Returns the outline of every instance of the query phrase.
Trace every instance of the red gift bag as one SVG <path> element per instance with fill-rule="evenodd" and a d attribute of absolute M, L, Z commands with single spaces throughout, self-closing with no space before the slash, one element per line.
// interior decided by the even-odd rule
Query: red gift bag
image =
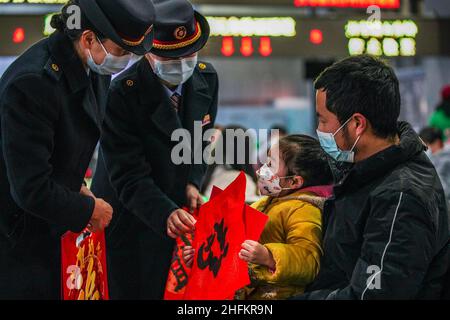
<path fill-rule="evenodd" d="M 63 300 L 109 300 L 106 264 L 106 245 L 104 232 L 94 233 L 85 230 L 84 232 L 76 234 L 77 233 L 68 232 L 61 237 L 61 246 L 62 296 Z"/>
<path fill-rule="evenodd" d="M 164 300 L 183 300 L 186 287 L 191 269 L 186 265 L 182 256 L 182 251 L 185 246 L 193 246 L 193 236 L 190 234 L 186 234 L 176 239 L 176 243 L 173 254 L 170 268 L 167 280 L 166 285 L 164 296 Z M 222 190 L 214 186 L 210 197 L 211 199 L 222 192 Z M 192 215 L 197 219 L 198 217 L 198 209 Z M 190 211 L 187 207 L 182 209 L 186 211 Z"/>
<path fill-rule="evenodd" d="M 190 234 L 177 238 L 171 266 L 168 277 L 164 299 L 169 300 L 204 299 L 233 299 L 234 291 L 248 283 L 248 276 L 246 271 L 246 264 L 238 259 L 236 250 L 240 248 L 240 244 L 243 239 L 258 241 L 268 219 L 266 215 L 246 205 L 244 201 L 245 193 L 245 177 L 242 173 L 239 178 L 231 185 L 225 195 L 223 190 L 214 186 L 211 194 L 210 203 L 201 207 L 200 211 L 211 218 L 208 223 L 204 224 L 205 217 L 199 220 L 199 211 L 195 212 L 194 216 L 198 221 L 196 227 L 210 229 L 214 224 L 214 229 L 219 232 L 218 237 L 225 239 L 229 231 L 233 238 L 236 238 L 244 231 L 245 236 L 232 246 L 231 251 L 228 243 L 222 250 L 223 256 L 220 260 L 220 266 L 215 263 L 211 266 L 214 270 L 216 266 L 223 270 L 212 277 L 206 269 L 211 269 L 203 267 L 203 271 L 195 263 L 195 270 L 186 266 L 182 257 L 182 250 L 184 246 L 196 246 Z M 220 252 L 220 245 L 211 245 L 211 252 Z M 226 227 L 221 229 L 225 223 L 230 223 L 234 226 L 230 230 Z M 222 211 L 221 207 L 227 212 L 224 217 L 216 211 Z M 188 280 L 195 283 L 189 285 L 187 294 Z M 221 195 L 226 199 L 215 199 Z M 243 226 L 244 230 L 239 230 L 239 226 Z M 208 242 L 215 239 L 209 238 Z M 230 255 L 228 251 L 235 253 Z M 217 258 L 211 257 L 217 262 Z M 219 275 L 221 279 L 216 279 Z M 198 260 L 198 254 L 195 259 Z"/>
<path fill-rule="evenodd" d="M 190 234 L 186 234 L 176 239 L 176 243 L 173 254 L 170 268 L 167 280 L 166 285 L 164 296 L 164 300 L 183 300 L 186 286 L 191 269 L 185 263 L 182 254 L 183 248 L 186 246 L 192 246 L 193 240 L 193 236 Z M 211 198 L 223 191 L 215 187 L 214 187 L 211 194 Z M 193 213 L 193 216 L 197 219 L 198 217 L 198 210 Z M 187 207 L 182 209 L 186 211 L 190 211 Z"/>
<path fill-rule="evenodd" d="M 268 220 L 268 216 L 246 204 L 244 207 L 244 220 L 246 239 L 256 241 L 258 241 L 266 224 Z M 224 191 L 214 185 L 211 194 L 211 199 L 223 192 Z"/>
<path fill-rule="evenodd" d="M 164 300 L 182 300 L 184 295 L 186 285 L 191 268 L 187 267 L 182 256 L 182 251 L 185 246 L 192 246 L 193 235 L 189 234 L 176 238 L 176 243 L 173 254 L 170 268 L 167 280 L 166 285 L 164 296 Z M 197 211 L 192 214 L 197 219 L 198 213 Z M 187 207 L 182 209 L 186 211 L 190 211 Z"/>
<path fill-rule="evenodd" d="M 191 268 L 187 267 L 182 256 L 182 251 L 185 246 L 192 246 L 192 235 L 188 234 L 183 236 L 176 239 L 176 243 L 168 276 L 164 296 L 164 300 L 182 300 L 184 296 L 185 288 L 187 284 L 188 278 Z"/>
<path fill-rule="evenodd" d="M 227 188 L 200 208 L 199 218 L 196 225 L 194 242 L 195 254 L 192 268 L 184 297 L 187 300 L 214 300 L 231 299 L 235 291 L 250 283 L 246 263 L 238 257 L 242 242 L 245 241 L 244 209 L 245 203 L 245 194 L 246 178 L 242 172 L 235 181 Z"/>

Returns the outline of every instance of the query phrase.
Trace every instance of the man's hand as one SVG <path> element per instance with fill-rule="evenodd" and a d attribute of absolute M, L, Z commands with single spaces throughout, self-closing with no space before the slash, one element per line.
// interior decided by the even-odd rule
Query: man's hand
<path fill-rule="evenodd" d="M 266 247 L 255 241 L 250 240 L 246 240 L 242 245 L 242 250 L 238 253 L 240 258 L 248 263 L 251 263 L 266 266 L 270 269 L 274 271 L 276 264 L 270 251 Z"/>
<path fill-rule="evenodd" d="M 195 250 L 193 247 L 189 246 L 185 246 L 182 251 L 182 253 L 183 259 L 187 267 L 192 267 L 194 255 L 195 255 Z"/>
<path fill-rule="evenodd" d="M 94 198 L 95 198 L 95 195 L 90 191 L 92 190 L 88 189 L 85 185 L 83 185 L 80 190 L 80 194 Z"/>
<path fill-rule="evenodd" d="M 202 196 L 201 196 L 199 191 L 196 186 L 192 185 L 193 184 L 188 184 L 186 187 L 186 196 L 189 207 L 191 213 L 200 207 L 204 202 Z"/>
<path fill-rule="evenodd" d="M 192 233 L 195 228 L 196 219 L 189 213 L 182 209 L 178 209 L 173 211 L 167 220 L 167 232 L 168 236 L 175 239 L 179 236 L 186 233 Z"/>
<path fill-rule="evenodd" d="M 112 219 L 113 209 L 109 204 L 102 199 L 95 198 L 95 208 L 88 226 L 89 231 L 94 232 L 98 232 L 104 230 L 104 228 L 108 227 L 111 220 Z"/>

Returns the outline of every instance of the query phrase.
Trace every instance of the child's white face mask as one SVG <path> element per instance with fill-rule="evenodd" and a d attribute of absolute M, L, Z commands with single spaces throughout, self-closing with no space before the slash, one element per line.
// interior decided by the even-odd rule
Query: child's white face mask
<path fill-rule="evenodd" d="M 258 177 L 258 188 L 262 196 L 263 195 L 269 195 L 274 196 L 278 195 L 281 191 L 286 190 L 291 190 L 291 188 L 282 188 L 280 185 L 280 179 L 283 178 L 295 177 L 293 176 L 278 177 L 276 174 L 274 174 L 267 164 L 264 164 L 256 173 Z"/>

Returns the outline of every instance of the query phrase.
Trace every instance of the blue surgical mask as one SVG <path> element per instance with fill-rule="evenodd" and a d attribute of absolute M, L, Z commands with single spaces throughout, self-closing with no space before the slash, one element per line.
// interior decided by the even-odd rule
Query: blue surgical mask
<path fill-rule="evenodd" d="M 115 56 L 111 54 L 107 51 L 103 45 L 100 40 L 98 40 L 106 54 L 105 58 L 102 64 L 99 65 L 94 62 L 90 49 L 87 63 L 89 67 L 92 71 L 101 75 L 110 75 L 119 73 L 123 71 L 127 67 L 129 63 L 131 58 L 131 53 L 123 56 Z"/>
<path fill-rule="evenodd" d="M 340 150 L 336 143 L 335 136 L 341 129 L 345 127 L 352 118 L 350 118 L 334 133 L 327 133 L 317 130 L 317 134 L 321 145 L 324 151 L 336 160 L 342 162 L 354 163 L 354 154 L 355 156 L 354 150 L 361 136 L 358 136 L 355 142 L 351 149 L 347 151 L 345 150 Z"/>
<path fill-rule="evenodd" d="M 184 83 L 193 75 L 197 62 L 197 55 L 187 58 L 172 60 L 162 61 L 154 59 L 154 71 L 157 76 L 161 79 L 172 85 L 179 85 Z"/>

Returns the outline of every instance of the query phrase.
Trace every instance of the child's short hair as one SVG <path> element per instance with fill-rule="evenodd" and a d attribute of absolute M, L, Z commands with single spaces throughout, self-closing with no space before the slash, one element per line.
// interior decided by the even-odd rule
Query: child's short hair
<path fill-rule="evenodd" d="M 305 135 L 296 134 L 287 136 L 280 139 L 279 144 L 280 154 L 288 170 L 286 176 L 297 175 L 303 176 L 304 182 L 304 187 L 311 186 L 332 184 L 333 179 L 330 167 L 329 167 L 327 155 L 320 145 L 319 141 L 312 137 Z"/>

